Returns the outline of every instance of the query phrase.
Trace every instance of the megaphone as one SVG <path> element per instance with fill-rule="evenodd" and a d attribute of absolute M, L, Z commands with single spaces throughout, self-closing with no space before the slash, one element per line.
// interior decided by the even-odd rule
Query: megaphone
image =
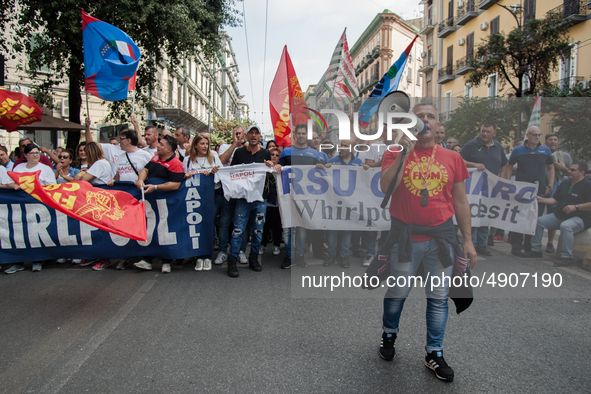
<path fill-rule="evenodd" d="M 404 91 L 393 91 L 385 96 L 380 102 L 378 109 L 378 114 L 383 120 L 384 124 L 387 124 L 388 120 L 388 113 L 409 113 L 411 109 L 410 98 Z M 420 133 L 426 132 L 428 127 L 418 118 L 416 118 L 417 122 L 415 126 L 407 128 L 409 131 L 416 136 Z M 392 124 L 399 124 L 410 123 L 410 119 L 405 117 L 406 118 L 392 118 Z"/>

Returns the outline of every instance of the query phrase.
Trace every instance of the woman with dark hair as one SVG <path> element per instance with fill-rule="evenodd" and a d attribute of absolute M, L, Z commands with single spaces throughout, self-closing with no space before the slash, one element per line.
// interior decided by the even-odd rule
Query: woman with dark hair
<path fill-rule="evenodd" d="M 280 254 L 280 246 L 282 238 L 282 226 L 277 197 L 277 189 L 275 176 L 268 172 L 265 184 L 265 188 L 269 190 L 267 200 L 266 217 L 263 232 L 263 236 L 260 250 L 260 254 L 264 253 L 271 234 L 273 239 L 273 248 L 272 253 L 276 256 Z M 278 164 L 280 154 L 280 150 L 275 146 L 270 149 L 271 159 L 274 165 Z"/>
<path fill-rule="evenodd" d="M 39 178 L 39 182 L 44 186 L 54 184 L 56 184 L 56 179 L 54 174 L 52 168 L 40 162 L 40 157 L 41 153 L 38 147 L 33 144 L 27 144 L 24 149 L 24 154 L 27 160 L 27 162 L 16 165 L 12 171 L 20 173 L 26 173 L 40 171 Z M 3 272 L 6 274 L 11 274 L 25 269 L 24 264 L 22 263 L 16 263 Z M 33 262 L 32 271 L 35 272 L 41 271 L 43 261 Z"/>
<path fill-rule="evenodd" d="M 95 142 L 90 142 L 84 146 L 85 157 L 89 167 L 86 172 L 82 172 L 73 177 L 62 174 L 62 176 L 66 181 L 79 180 L 87 181 L 94 185 L 104 185 L 113 178 L 112 168 L 108 160 L 107 161 L 99 144 Z"/>
<path fill-rule="evenodd" d="M 462 147 L 461 145 L 457 144 L 453 146 L 452 150 L 453 150 L 459 153 L 461 151 Z"/>
<path fill-rule="evenodd" d="M 219 157 L 211 152 L 208 138 L 198 133 L 193 139 L 188 150 L 188 155 L 184 158 L 183 167 L 185 174 L 185 178 L 190 178 L 197 174 L 201 174 L 208 176 L 211 174 L 215 174 L 222 165 Z M 210 255 L 197 256 L 195 270 L 198 271 L 212 269 L 212 260 Z M 221 189 L 221 185 L 216 175 L 214 181 L 216 190 Z"/>
<path fill-rule="evenodd" d="M 60 184 L 68 181 L 62 177 L 62 173 L 63 174 L 69 177 L 73 177 L 79 174 L 80 170 L 73 167 L 72 164 L 74 156 L 74 152 L 71 148 L 67 148 L 69 149 L 62 150 L 58 157 L 59 161 L 56 166 L 55 174 L 57 183 Z"/>
<path fill-rule="evenodd" d="M 273 140 L 271 140 L 267 142 L 266 149 L 269 150 L 273 148 L 277 148 L 277 145 L 275 141 Z"/>
<path fill-rule="evenodd" d="M 82 171 L 84 171 L 89 168 L 88 167 L 88 163 L 86 157 L 86 155 L 84 149 L 86 145 L 86 142 L 82 142 L 77 146 L 76 150 L 76 154 L 75 165 L 74 167 Z"/>

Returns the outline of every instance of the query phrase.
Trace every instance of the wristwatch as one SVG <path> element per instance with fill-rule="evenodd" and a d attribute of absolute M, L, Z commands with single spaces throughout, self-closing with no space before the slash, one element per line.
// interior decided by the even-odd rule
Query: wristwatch
<path fill-rule="evenodd" d="M 575 209 L 578 210 L 579 210 L 579 205 L 577 205 L 579 204 L 575 205 Z"/>
<path fill-rule="evenodd" d="M 158 190 L 158 185 L 153 185 L 155 186 L 155 190 Z M 577 208 L 578 210 L 578 205 Z"/>

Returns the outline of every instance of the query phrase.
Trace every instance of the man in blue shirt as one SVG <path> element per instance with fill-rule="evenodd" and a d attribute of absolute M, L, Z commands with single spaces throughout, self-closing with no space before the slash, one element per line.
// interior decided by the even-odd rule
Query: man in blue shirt
<path fill-rule="evenodd" d="M 550 195 L 554 186 L 555 176 L 555 172 L 552 155 L 550 149 L 539 142 L 541 134 L 540 128 L 536 126 L 530 126 L 527 130 L 526 137 L 527 139 L 524 144 L 515 148 L 512 152 L 508 164 L 513 165 L 517 164 L 516 180 L 533 183 L 538 182 L 538 196 L 546 197 Z M 531 235 L 526 235 L 524 240 L 523 234 L 513 233 L 511 237 L 512 250 L 511 254 L 522 257 L 534 257 L 531 252 Z M 543 213 L 545 205 L 543 202 L 538 202 L 538 213 L 539 217 Z M 521 252 L 521 246 L 523 240 L 523 244 L 525 254 Z M 548 184 L 546 184 L 546 175 L 547 173 Z"/>
<path fill-rule="evenodd" d="M 347 268 L 350 266 L 349 259 L 349 247 L 351 243 L 351 230 L 327 230 L 328 252 L 328 256 L 324 262 L 324 266 L 328 267 L 336 261 L 337 243 L 339 237 L 341 241 L 339 254 L 341 259 L 340 263 L 343 268 Z M 363 162 L 352 154 L 352 140 L 343 140 L 341 142 L 338 155 L 329 160 L 329 164 L 336 166 L 343 166 L 347 165 L 352 166 L 362 166 Z"/>

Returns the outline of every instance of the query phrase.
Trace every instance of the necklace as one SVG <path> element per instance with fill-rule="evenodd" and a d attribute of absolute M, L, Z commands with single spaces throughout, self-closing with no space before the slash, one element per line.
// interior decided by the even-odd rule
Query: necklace
<path fill-rule="evenodd" d="M 427 186 L 427 182 L 428 178 L 423 169 L 423 165 L 421 161 L 413 149 L 413 154 L 423 180 L 423 188 L 420 193 L 421 197 L 421 206 L 426 207 L 428 203 L 428 199 L 429 193 Z M 437 143 L 433 148 L 432 154 L 429 160 L 428 165 L 426 172 L 430 175 L 431 173 L 432 167 L 435 161 L 435 154 L 437 147 Z"/>

